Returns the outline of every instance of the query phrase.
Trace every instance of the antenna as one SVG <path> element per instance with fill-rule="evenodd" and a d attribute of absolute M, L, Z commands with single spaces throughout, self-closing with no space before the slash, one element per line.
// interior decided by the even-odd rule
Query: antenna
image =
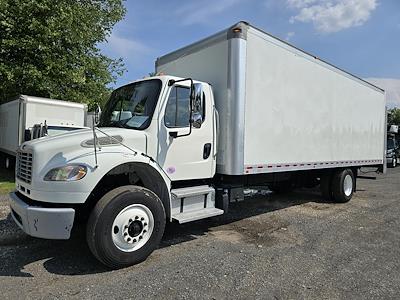
<path fill-rule="evenodd" d="M 95 132 L 95 118 L 96 117 L 92 116 L 92 120 L 93 124 L 92 128 L 93 130 L 93 143 L 94 147 L 95 163 L 95 168 L 99 167 L 98 166 L 97 153 L 97 136 Z M 99 145 L 99 150 L 101 149 Z"/>

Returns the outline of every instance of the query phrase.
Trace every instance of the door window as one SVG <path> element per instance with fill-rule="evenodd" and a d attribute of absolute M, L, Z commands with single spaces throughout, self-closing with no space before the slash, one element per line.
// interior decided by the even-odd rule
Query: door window
<path fill-rule="evenodd" d="M 170 128 L 183 127 L 189 127 L 190 109 L 190 89 L 185 87 L 175 86 L 171 91 L 168 100 L 166 108 L 165 117 L 165 125 Z"/>
<path fill-rule="evenodd" d="M 168 100 L 166 108 L 165 117 L 165 125 L 170 128 L 185 127 L 189 127 L 190 111 L 190 89 L 186 87 L 176 86 L 171 90 Z M 201 96 L 193 102 L 193 113 L 201 113 L 203 122 L 205 117 L 205 109 L 204 92 Z"/>

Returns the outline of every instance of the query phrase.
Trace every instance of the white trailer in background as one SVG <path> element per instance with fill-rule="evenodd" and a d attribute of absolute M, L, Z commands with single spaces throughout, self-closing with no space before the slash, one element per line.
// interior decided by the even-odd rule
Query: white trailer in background
<path fill-rule="evenodd" d="M 86 104 L 77 103 L 25 95 L 21 95 L 16 99 L 0 105 L 0 151 L 6 155 L 6 165 L 9 165 L 9 159 L 11 155 L 15 157 L 19 145 L 24 142 L 41 136 L 40 130 L 40 126 L 34 127 L 37 125 L 47 126 L 47 135 L 54 135 L 63 133 L 85 127 L 87 107 Z M 39 132 L 33 132 L 36 127 Z"/>
<path fill-rule="evenodd" d="M 365 165 L 385 171 L 386 112 L 384 91 L 373 85 L 288 44 L 244 22 L 241 22 L 210 37 L 157 59 L 156 68 L 160 75 L 135 81 L 115 90 L 104 108 L 98 127 L 58 136 L 24 143 L 19 150 L 16 172 L 17 191 L 11 194 L 12 215 L 16 223 L 28 234 L 41 238 L 68 239 L 76 218 L 83 218 L 87 223 L 87 242 L 93 254 L 104 264 L 114 269 L 143 261 L 157 246 L 162 237 L 166 221 L 188 222 L 227 213 L 230 201 L 243 200 L 244 188 L 265 185 L 277 193 L 297 187 L 309 187 L 319 185 L 325 198 L 333 202 L 348 202 L 356 190 L 357 170 Z"/>

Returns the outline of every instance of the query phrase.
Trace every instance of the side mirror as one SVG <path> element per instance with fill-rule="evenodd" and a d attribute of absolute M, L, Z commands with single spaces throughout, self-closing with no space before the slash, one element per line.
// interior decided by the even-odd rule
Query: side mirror
<path fill-rule="evenodd" d="M 190 93 L 190 99 L 191 103 L 193 103 L 196 96 L 196 86 L 195 84 L 191 84 Z"/>
<path fill-rule="evenodd" d="M 198 106 L 200 104 L 201 106 L 201 103 L 203 92 L 202 84 L 198 83 L 194 83 L 191 89 L 191 98 L 193 105 L 194 109 L 197 103 Z"/>
<path fill-rule="evenodd" d="M 174 80 L 172 79 L 168 81 L 168 86 L 172 86 L 176 83 L 190 80 L 191 83 L 190 88 L 190 100 L 189 98 L 190 109 L 189 132 L 182 135 L 178 135 L 178 132 L 169 132 L 169 137 L 174 138 L 188 136 L 192 133 L 192 127 L 196 128 L 200 128 L 203 121 L 201 113 L 202 109 L 202 100 L 203 93 L 202 84 L 198 83 L 194 84 L 192 78 L 184 78 L 186 79 Z"/>
<path fill-rule="evenodd" d="M 94 121 L 96 125 L 98 124 L 100 120 L 101 110 L 100 106 L 97 103 L 96 106 L 94 113 Z"/>
<path fill-rule="evenodd" d="M 203 122 L 202 116 L 201 113 L 197 112 L 196 112 L 194 113 L 193 113 L 191 122 L 193 127 L 196 128 L 201 128 L 201 126 Z"/>
<path fill-rule="evenodd" d="M 201 113 L 202 109 L 203 91 L 202 84 L 198 83 L 194 83 L 191 90 L 192 94 L 191 96 L 192 104 L 191 106 L 192 110 L 192 118 L 190 121 L 194 128 L 200 128 L 203 122 L 202 115 Z"/>

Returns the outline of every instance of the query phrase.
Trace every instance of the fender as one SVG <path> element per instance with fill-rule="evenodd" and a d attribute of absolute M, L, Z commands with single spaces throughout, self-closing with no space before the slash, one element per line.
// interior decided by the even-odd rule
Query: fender
<path fill-rule="evenodd" d="M 96 191 L 103 188 L 102 186 L 108 176 L 119 175 L 127 176 L 127 179 L 131 184 L 140 181 L 144 187 L 149 189 L 159 196 L 164 206 L 167 218 L 171 219 L 171 198 L 170 196 L 171 180 L 165 172 L 158 164 L 155 160 L 144 153 L 133 149 L 137 153 L 120 153 L 125 159 L 116 164 L 107 164 L 109 168 L 102 167 L 102 162 L 106 156 L 108 157 L 107 153 L 99 153 L 99 169 L 101 169 L 101 174 L 97 174 L 96 178 L 102 177 L 97 183 L 86 200 L 85 202 L 99 201 L 98 195 Z M 117 182 L 113 188 L 117 187 L 118 183 Z M 115 151 L 113 154 L 115 162 Z M 98 197 L 91 197 L 94 195 Z"/>

